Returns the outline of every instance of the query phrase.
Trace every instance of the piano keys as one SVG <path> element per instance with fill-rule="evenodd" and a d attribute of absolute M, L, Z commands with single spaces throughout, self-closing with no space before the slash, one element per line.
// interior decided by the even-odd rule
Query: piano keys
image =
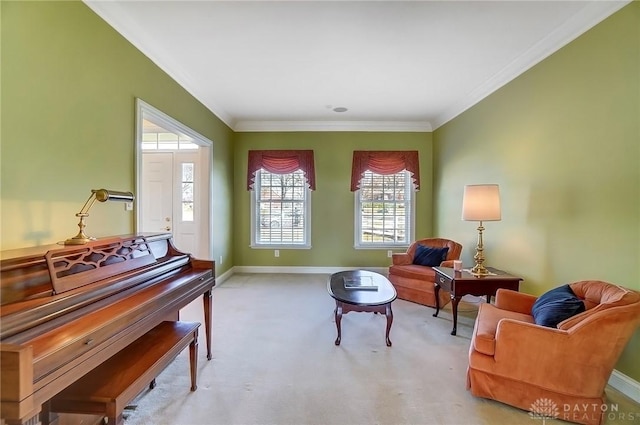
<path fill-rule="evenodd" d="M 85 245 L 64 247 L 54 245 L 2 252 L 0 259 L 0 418 L 7 424 L 38 424 L 42 405 L 59 392 L 122 350 L 165 320 L 177 320 L 180 309 L 202 295 L 203 301 L 207 358 L 211 359 L 211 336 L 212 290 L 215 285 L 214 261 L 196 259 L 187 253 L 181 252 L 173 245 L 170 234 L 137 234 L 96 240 Z"/>

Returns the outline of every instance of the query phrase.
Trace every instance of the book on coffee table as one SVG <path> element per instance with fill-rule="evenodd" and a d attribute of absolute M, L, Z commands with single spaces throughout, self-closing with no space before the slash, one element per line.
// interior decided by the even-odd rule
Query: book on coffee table
<path fill-rule="evenodd" d="M 349 276 L 351 277 L 344 276 L 344 288 L 350 290 L 377 290 L 378 288 L 377 284 L 375 284 L 371 276 Z"/>

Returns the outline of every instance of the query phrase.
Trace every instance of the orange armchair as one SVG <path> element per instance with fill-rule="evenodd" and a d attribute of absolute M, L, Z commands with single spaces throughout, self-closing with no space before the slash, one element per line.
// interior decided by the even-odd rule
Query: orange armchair
<path fill-rule="evenodd" d="M 581 281 L 569 285 L 576 296 L 584 302 L 586 310 L 559 323 L 556 328 L 536 325 L 531 312 L 537 297 L 500 288 L 496 294 L 495 305 L 481 304 L 476 320 L 469 351 L 469 364 L 467 372 L 467 387 L 475 396 L 496 400 L 538 414 L 543 413 L 566 421 L 598 425 L 603 421 L 605 397 L 604 390 L 619 356 L 640 323 L 640 293 L 601 281 Z M 539 406 L 548 408 L 545 412 L 536 411 Z"/>
<path fill-rule="evenodd" d="M 413 264 L 414 256 L 419 245 L 437 248 L 449 247 L 445 261 L 438 265 L 448 267 L 453 267 L 453 260 L 459 260 L 463 246 L 451 240 L 439 238 L 429 238 L 415 241 L 409 247 L 405 253 L 393 253 L 392 258 L 392 264 L 389 268 L 388 277 L 396 290 L 398 298 L 429 306 L 435 308 L 435 271 L 428 266 Z M 450 294 L 442 289 L 439 293 L 439 303 L 441 308 L 450 302 Z"/>

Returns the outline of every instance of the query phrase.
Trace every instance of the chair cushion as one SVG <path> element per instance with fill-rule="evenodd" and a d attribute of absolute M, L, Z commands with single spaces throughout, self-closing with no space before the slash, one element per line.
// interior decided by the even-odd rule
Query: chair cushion
<path fill-rule="evenodd" d="M 391 266 L 389 269 L 389 275 L 393 275 L 400 276 L 406 278 L 426 281 L 431 282 L 435 282 L 435 272 L 432 268 L 418 265 L 410 264 L 412 265 Z"/>
<path fill-rule="evenodd" d="M 585 311 L 585 305 L 583 301 L 575 295 L 569 285 L 564 285 L 553 289 L 540 296 L 535 302 L 532 308 L 532 314 L 536 324 L 548 327 L 556 328 L 559 323 L 577 314 Z"/>
<path fill-rule="evenodd" d="M 413 264 L 432 267 L 435 266 L 439 266 L 446 259 L 449 248 L 447 247 L 438 248 L 422 245 L 418 245 L 413 260 Z"/>

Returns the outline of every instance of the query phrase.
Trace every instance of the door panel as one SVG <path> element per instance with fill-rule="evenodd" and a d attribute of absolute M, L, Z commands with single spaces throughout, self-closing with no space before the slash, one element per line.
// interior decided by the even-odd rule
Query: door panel
<path fill-rule="evenodd" d="M 173 224 L 173 153 L 168 152 L 150 152 L 142 154 L 143 166 L 143 173 L 141 182 L 143 195 L 141 200 L 142 226 L 141 232 L 172 232 Z"/>

